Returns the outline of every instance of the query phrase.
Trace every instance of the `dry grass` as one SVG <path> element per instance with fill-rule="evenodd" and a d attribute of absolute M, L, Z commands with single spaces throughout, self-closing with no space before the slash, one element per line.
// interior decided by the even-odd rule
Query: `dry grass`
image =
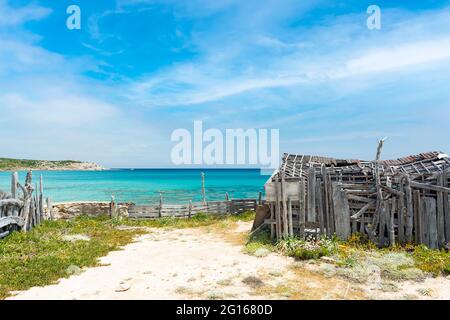
<path fill-rule="evenodd" d="M 255 295 L 268 296 L 277 299 L 308 300 L 341 299 L 353 300 L 368 299 L 363 291 L 353 284 L 342 279 L 336 278 L 331 278 L 327 277 L 322 274 L 308 270 L 301 266 L 293 266 L 290 271 L 293 275 L 280 281 L 275 284 L 266 284 L 253 290 Z"/>

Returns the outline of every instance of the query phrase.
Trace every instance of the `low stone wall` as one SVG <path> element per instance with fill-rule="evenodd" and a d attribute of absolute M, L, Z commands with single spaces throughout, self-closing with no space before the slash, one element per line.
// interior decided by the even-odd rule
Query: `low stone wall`
<path fill-rule="evenodd" d="M 69 203 L 56 203 L 53 205 L 52 212 L 55 219 L 70 219 L 82 215 L 86 215 L 94 217 L 101 215 L 110 215 L 110 202 L 71 202 Z M 132 204 L 125 203 L 117 204 L 118 210 L 120 216 L 128 216 L 128 207 Z"/>

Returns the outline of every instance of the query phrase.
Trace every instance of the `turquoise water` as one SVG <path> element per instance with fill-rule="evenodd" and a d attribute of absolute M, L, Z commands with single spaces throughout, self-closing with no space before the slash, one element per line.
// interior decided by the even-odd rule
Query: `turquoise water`
<path fill-rule="evenodd" d="M 259 191 L 263 191 L 263 186 L 269 177 L 261 174 L 260 170 L 256 169 L 140 169 L 133 170 L 121 169 L 94 172 L 84 171 L 33 171 L 33 181 L 38 181 L 39 174 L 43 174 L 44 186 L 44 197 L 50 197 L 54 202 L 77 201 L 110 201 L 112 193 L 118 202 L 133 202 L 137 204 L 143 204 L 159 202 L 159 192 L 162 192 L 164 201 L 172 203 L 185 203 L 190 200 L 201 201 L 201 172 L 205 172 L 205 187 L 207 200 L 223 200 L 227 191 L 231 198 L 257 198 Z M 0 189 L 10 191 L 11 173 L 0 172 Z M 25 172 L 19 172 L 20 182 L 24 180 Z"/>

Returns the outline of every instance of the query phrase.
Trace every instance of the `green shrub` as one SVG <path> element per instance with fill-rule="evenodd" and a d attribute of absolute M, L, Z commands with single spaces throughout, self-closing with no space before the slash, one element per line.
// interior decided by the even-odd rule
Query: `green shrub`
<path fill-rule="evenodd" d="M 423 245 L 415 247 L 412 256 L 414 260 L 417 267 L 423 271 L 430 273 L 436 276 L 443 274 L 450 274 L 450 253 L 443 250 L 436 250 L 430 249 Z"/>
<path fill-rule="evenodd" d="M 291 256 L 297 259 L 302 260 L 318 259 L 323 256 L 329 256 L 335 253 L 337 249 L 337 242 L 333 239 L 328 239 L 324 238 L 303 240 L 293 237 L 280 241 L 277 245 L 277 249 L 286 255 Z"/>

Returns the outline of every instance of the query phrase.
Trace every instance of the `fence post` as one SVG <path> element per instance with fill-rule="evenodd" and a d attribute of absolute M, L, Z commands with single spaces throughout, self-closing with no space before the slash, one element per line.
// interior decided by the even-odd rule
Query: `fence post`
<path fill-rule="evenodd" d="M 51 221 L 53 221 L 54 220 L 52 208 L 53 207 L 52 200 L 49 198 L 47 198 L 47 213 L 50 220 Z"/>
<path fill-rule="evenodd" d="M 163 202 L 162 193 L 160 193 L 159 209 L 159 217 L 163 216 L 162 215 L 162 210 Z"/>
<path fill-rule="evenodd" d="M 188 211 L 188 217 L 191 218 L 192 212 L 192 200 L 189 200 Z"/>
<path fill-rule="evenodd" d="M 203 204 L 206 204 L 206 200 L 205 187 L 205 176 L 204 172 L 201 172 L 202 186 L 202 200 Z"/>
<path fill-rule="evenodd" d="M 12 174 L 11 181 L 11 192 L 12 198 L 17 199 L 18 197 L 17 188 L 18 178 L 18 174 L 19 173 L 15 172 Z"/>
<path fill-rule="evenodd" d="M 111 199 L 109 211 L 110 211 L 110 218 L 115 218 L 115 217 L 116 208 L 115 199 L 114 195 L 111 195 Z"/>
<path fill-rule="evenodd" d="M 259 192 L 258 203 L 258 205 L 262 205 L 262 192 Z"/>

